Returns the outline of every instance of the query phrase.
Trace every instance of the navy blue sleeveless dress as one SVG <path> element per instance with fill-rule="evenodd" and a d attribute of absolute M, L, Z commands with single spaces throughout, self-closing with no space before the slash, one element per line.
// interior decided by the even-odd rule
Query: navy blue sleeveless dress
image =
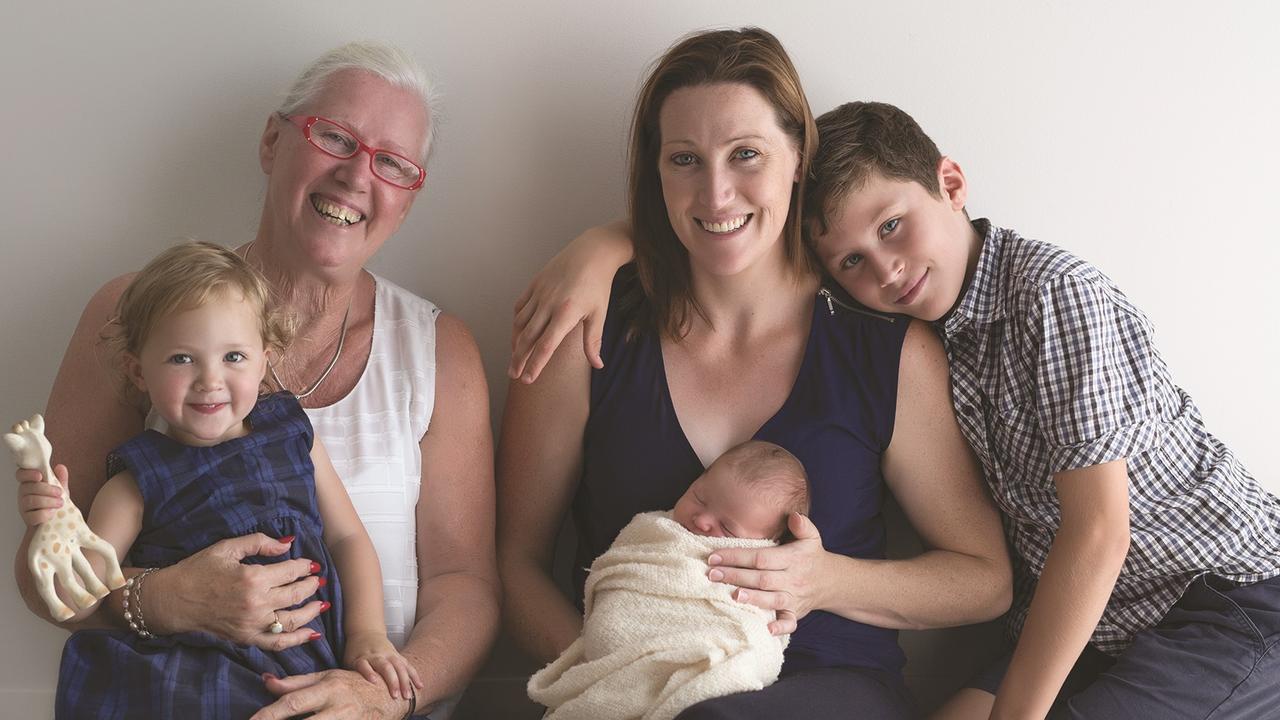
<path fill-rule="evenodd" d="M 784 446 L 804 464 L 811 481 L 811 518 L 821 533 L 825 549 L 852 557 L 885 558 L 885 531 L 881 512 L 885 490 L 879 462 L 893 435 L 899 361 L 908 320 L 849 311 L 815 295 L 812 325 L 797 379 L 786 402 L 752 437 Z M 638 333 L 628 340 L 629 317 L 623 317 L 618 301 L 627 271 L 624 267 L 615 285 L 602 343 L 603 370 L 592 371 L 590 413 L 584 435 L 584 468 L 572 507 L 579 540 L 573 582 L 580 606 L 587 570 L 593 559 L 608 548 L 620 530 L 638 512 L 669 509 L 704 469 L 679 424 L 668 389 L 660 344 L 655 333 Z M 897 644 L 897 632 L 856 622 L 819 610 L 801 619 L 786 651 L 783 673 L 815 668 L 852 667 L 878 670 L 899 678 L 905 658 Z"/>
<path fill-rule="evenodd" d="M 166 567 L 220 540 L 260 532 L 272 537 L 296 535 L 288 553 L 280 558 L 253 558 L 245 561 L 268 563 L 304 557 L 319 563 L 328 582 L 317 594 L 333 606 L 308 625 L 323 638 L 276 653 L 233 643 L 200 632 L 142 639 L 129 630 L 87 630 L 75 632 L 65 644 L 60 670 L 55 711 L 56 718 L 245 718 L 276 699 L 264 689 L 261 673 L 290 676 L 339 667 L 342 656 L 342 610 L 337 572 L 322 541 L 323 527 L 316 500 L 310 422 L 292 394 L 282 393 L 261 397 L 247 418 L 252 432 L 212 447 L 188 447 L 152 429 L 142 433 L 115 450 L 109 460 L 109 475 L 127 468 L 135 477 L 144 502 L 142 529 L 123 564 L 136 567 Z M 144 590 L 143 609 L 166 601 Z"/>

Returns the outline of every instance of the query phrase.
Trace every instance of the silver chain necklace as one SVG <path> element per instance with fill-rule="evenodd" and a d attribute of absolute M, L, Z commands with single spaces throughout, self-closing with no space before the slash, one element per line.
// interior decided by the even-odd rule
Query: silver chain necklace
<path fill-rule="evenodd" d="M 268 364 L 268 368 L 273 380 L 281 389 L 292 393 L 299 401 L 313 394 L 329 375 L 336 365 L 342 351 L 347 331 L 351 303 L 349 302 L 344 316 L 336 350 L 329 363 L 316 381 L 309 387 L 300 393 L 289 390 L 282 382 L 276 372 L 273 365 Z"/>
<path fill-rule="evenodd" d="M 299 393 L 288 389 L 281 380 L 276 372 L 273 364 L 268 363 L 268 370 L 273 380 L 280 389 L 294 394 L 296 399 L 301 400 L 313 394 L 327 378 L 336 366 L 344 346 L 352 300 L 349 300 L 343 319 L 335 353 L 316 381 L 305 390 Z M 255 241 L 251 241 L 245 248 L 244 257 L 247 261 L 249 252 Z"/>

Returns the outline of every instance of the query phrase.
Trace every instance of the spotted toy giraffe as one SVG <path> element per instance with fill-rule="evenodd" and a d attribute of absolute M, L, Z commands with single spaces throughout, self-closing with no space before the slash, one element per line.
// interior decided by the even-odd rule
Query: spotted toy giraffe
<path fill-rule="evenodd" d="M 11 433 L 4 434 L 4 442 L 20 468 L 39 470 L 47 482 L 57 485 L 61 491 L 64 504 L 49 521 L 37 526 L 29 546 L 28 565 L 37 582 L 38 591 L 55 620 L 64 621 L 74 616 L 76 611 L 86 609 L 113 590 L 123 586 L 125 582 L 113 547 L 90 530 L 78 508 L 71 502 L 66 488 L 59 483 L 50 466 L 51 446 L 44 434 L 44 422 L 41 415 L 37 414 L 14 425 Z M 94 573 L 82 549 L 94 551 L 106 559 L 105 586 Z M 56 579 L 75 609 L 65 605 L 53 586 Z"/>

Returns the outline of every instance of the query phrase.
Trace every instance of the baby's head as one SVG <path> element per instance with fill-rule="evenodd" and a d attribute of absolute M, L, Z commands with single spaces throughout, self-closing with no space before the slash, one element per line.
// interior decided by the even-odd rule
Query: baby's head
<path fill-rule="evenodd" d="M 268 283 L 260 273 L 232 251 L 211 243 L 187 242 L 163 251 L 136 275 L 118 301 L 116 313 L 103 337 L 115 352 L 124 375 L 126 392 L 146 393 L 152 406 L 169 424 L 176 438 L 190 444 L 204 444 L 234 429 L 254 405 L 267 365 L 267 353 L 281 351 L 291 335 L 289 325 L 273 307 Z"/>
<path fill-rule="evenodd" d="M 809 509 L 808 479 L 802 464 L 788 451 L 774 444 L 761 441 L 748 441 L 724 453 L 700 476 L 692 483 L 673 509 L 673 518 L 692 533 L 705 536 L 779 540 L 786 534 L 788 517 L 794 512 L 807 513 Z"/>

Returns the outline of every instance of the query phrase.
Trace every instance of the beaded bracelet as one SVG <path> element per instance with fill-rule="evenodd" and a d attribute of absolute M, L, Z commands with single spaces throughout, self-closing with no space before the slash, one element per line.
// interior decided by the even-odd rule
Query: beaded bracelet
<path fill-rule="evenodd" d="M 142 611 L 142 600 L 141 596 L 142 584 L 147 575 L 157 570 L 157 566 L 143 569 L 139 574 L 129 578 L 126 582 L 123 593 L 124 617 L 132 631 L 144 640 L 152 638 L 153 634 L 146 627 Z M 131 597 L 133 601 L 133 610 L 130 609 L 130 601 Z"/>

